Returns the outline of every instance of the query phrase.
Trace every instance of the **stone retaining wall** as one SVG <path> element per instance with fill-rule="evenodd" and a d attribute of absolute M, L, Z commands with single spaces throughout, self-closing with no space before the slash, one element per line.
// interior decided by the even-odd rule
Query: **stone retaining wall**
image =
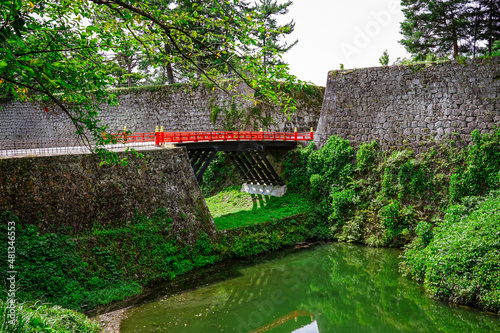
<path fill-rule="evenodd" d="M 72 231 L 78 233 L 90 230 L 95 225 L 111 225 L 117 227 L 134 220 L 134 215 L 152 216 L 159 207 L 166 207 L 174 230 L 181 238 L 188 242 L 194 241 L 201 230 L 212 236 L 216 233 L 214 224 L 189 162 L 185 148 L 142 150 L 143 158 L 135 157 L 131 154 L 121 153 L 122 157 L 127 157 L 128 165 L 100 166 L 99 156 L 86 154 L 0 159 L 0 211 L 9 210 L 19 217 L 22 224 L 35 224 L 43 232 L 54 231 L 61 227 L 71 227 Z"/>
<path fill-rule="evenodd" d="M 316 142 L 321 145 L 333 134 L 349 139 L 355 145 L 375 139 L 381 143 L 384 148 L 411 147 L 441 139 L 447 134 L 456 136 L 465 141 L 470 140 L 470 133 L 476 129 L 483 133 L 491 131 L 500 124 L 500 57 L 489 59 L 482 59 L 402 66 L 391 66 L 329 72 L 322 111 L 315 137 Z"/>

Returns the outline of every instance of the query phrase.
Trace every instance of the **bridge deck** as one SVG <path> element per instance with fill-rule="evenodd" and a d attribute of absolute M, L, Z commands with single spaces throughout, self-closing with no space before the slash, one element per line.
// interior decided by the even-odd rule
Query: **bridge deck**
<path fill-rule="evenodd" d="M 115 140 L 122 143 L 141 142 L 153 142 L 157 145 L 168 143 L 192 143 L 203 142 L 226 141 L 259 141 L 282 142 L 292 142 L 313 140 L 313 130 L 309 133 L 285 132 L 242 131 L 231 131 L 191 132 L 170 132 L 156 131 L 158 132 L 136 133 L 128 133 L 108 134 Z"/>

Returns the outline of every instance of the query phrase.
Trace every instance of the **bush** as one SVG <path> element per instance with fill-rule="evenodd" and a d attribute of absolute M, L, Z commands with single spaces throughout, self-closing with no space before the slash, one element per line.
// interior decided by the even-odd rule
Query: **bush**
<path fill-rule="evenodd" d="M 22 226 L 16 222 L 16 241 L 17 255 L 16 260 L 20 290 L 16 296 L 22 301 L 39 300 L 78 310 L 89 309 L 140 293 L 142 285 L 159 278 L 173 278 L 194 268 L 213 263 L 219 260 L 207 235 L 203 231 L 199 234 L 196 243 L 191 247 L 177 240 L 177 235 L 173 234 L 171 226 L 172 220 L 166 217 L 166 209 L 159 209 L 153 217 L 136 216 L 135 221 L 121 228 L 112 227 L 96 228 L 91 235 L 71 236 L 63 232 L 43 234 L 33 225 Z M 5 212 L 2 216 L 0 239 L 0 255 L 7 257 L 6 221 L 19 221 L 12 214 Z M 0 261 L 0 269 L 4 272 L 8 270 L 6 261 Z M 4 299 L 6 295 L 2 294 L 0 299 Z"/>
<path fill-rule="evenodd" d="M 424 249 L 414 246 L 409 246 L 405 252 L 405 260 L 401 267 L 403 271 L 418 280 L 422 280 L 427 291 L 433 296 L 443 300 L 461 304 L 470 305 L 496 312 L 500 312 L 500 202 L 500 195 L 496 195 L 479 204 L 479 208 L 468 215 L 467 203 L 450 207 L 447 211 L 444 222 L 434 230 L 434 237 Z"/>
<path fill-rule="evenodd" d="M 362 143 L 359 148 L 356 154 L 357 163 L 356 165 L 357 171 L 363 172 L 368 171 L 375 166 L 375 162 L 378 158 L 380 154 L 379 147 L 379 143 L 374 140 L 369 143 Z"/>
<path fill-rule="evenodd" d="M 354 148 L 350 146 L 350 142 L 337 136 L 331 136 L 326 143 L 321 149 L 312 152 L 309 156 L 307 167 L 307 173 L 310 177 L 311 187 L 311 192 L 314 198 L 322 199 L 329 196 L 333 187 L 340 188 L 344 188 L 348 181 L 354 170 Z"/>
<path fill-rule="evenodd" d="M 466 196 L 485 195 L 490 189 L 500 188 L 500 128 L 496 132 L 487 134 L 481 134 L 476 130 L 472 132 L 472 143 L 468 148 L 468 157 L 465 167 L 460 169 L 451 176 L 450 187 L 450 199 L 452 203 L 457 203 L 462 198 Z"/>
<path fill-rule="evenodd" d="M 348 190 L 337 191 L 332 194 L 332 212 L 329 217 L 329 220 L 335 233 L 340 231 L 347 216 L 348 209 L 355 199 L 353 190 L 347 189 Z"/>
<path fill-rule="evenodd" d="M 16 223 L 16 267 L 20 289 L 16 295 L 23 301 L 39 299 L 73 309 L 78 309 L 82 307 L 93 307 L 126 297 L 140 292 L 140 287 L 136 284 L 124 280 L 120 272 L 116 269 L 115 260 L 108 252 L 95 252 L 94 263 L 89 264 L 77 252 L 77 243 L 66 233 L 50 233 L 42 235 L 35 226 L 30 225 L 21 227 L 20 223 Z M 5 233 L 6 223 L 2 221 L 0 240 L 0 254 L 7 253 L 6 231 Z M 3 213 L 3 220 L 17 221 L 17 218 L 8 213 Z M 7 264 L 4 260 L 0 265 L 1 271 L 8 271 Z M 101 292 L 104 287 L 107 293 Z M 0 299 L 6 296 L 1 294 Z"/>
<path fill-rule="evenodd" d="M 311 142 L 305 149 L 300 146 L 296 150 L 291 152 L 286 155 L 284 163 L 284 169 L 282 177 L 287 180 L 287 187 L 292 191 L 300 193 L 308 193 L 310 189 L 310 176 L 307 171 L 308 167 L 309 156 L 313 153 L 315 146 L 314 142 Z"/>
<path fill-rule="evenodd" d="M 413 207 L 409 206 L 402 206 L 396 199 L 394 201 L 381 208 L 379 214 L 382 228 L 384 231 L 383 239 L 386 245 L 401 245 L 398 243 L 406 243 L 406 241 L 398 242 L 398 237 L 403 236 L 409 236 L 409 229 L 411 228 L 414 215 Z"/>

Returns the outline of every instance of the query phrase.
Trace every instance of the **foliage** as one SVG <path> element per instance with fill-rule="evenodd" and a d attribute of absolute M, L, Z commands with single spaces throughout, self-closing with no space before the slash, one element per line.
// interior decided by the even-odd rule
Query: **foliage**
<path fill-rule="evenodd" d="M 71 237 L 63 232 L 41 235 L 36 227 L 31 225 L 23 227 L 16 223 L 16 269 L 18 273 L 19 289 L 16 296 L 21 300 L 30 300 L 39 299 L 73 309 L 77 309 L 104 304 L 138 293 L 140 289 L 138 285 L 124 280 L 121 272 L 117 270 L 112 257 L 109 253 L 96 253 L 95 260 L 92 264 L 86 261 L 77 253 L 78 245 Z M 1 242 L 0 253 L 6 254 L 7 250 L 6 232 L 2 231 L 0 238 Z M 4 212 L 2 216 L 2 230 L 6 229 L 6 220 L 17 221 L 16 217 Z M 2 271 L 8 271 L 5 261 L 0 266 Z M 97 268 L 89 271 L 89 267 L 101 265 Z M 108 288 L 105 293 L 100 290 L 104 287 Z"/>
<path fill-rule="evenodd" d="M 305 241 L 312 236 L 310 231 L 311 225 L 311 221 L 307 218 L 307 214 L 304 214 L 280 219 L 274 219 L 273 221 L 237 228 L 229 229 L 222 235 L 220 240 L 215 246 L 217 252 L 226 257 L 240 257 L 256 255 L 261 253 L 272 252 L 284 246 L 288 246 Z"/>
<path fill-rule="evenodd" d="M 215 224 L 219 230 L 243 226 L 271 221 L 307 212 L 310 208 L 310 204 L 304 197 L 297 193 L 288 192 L 282 197 L 263 196 L 241 192 L 241 186 L 233 186 L 225 189 L 213 196 L 206 199 L 207 204 L 214 219 Z"/>
<path fill-rule="evenodd" d="M 16 261 L 20 288 L 17 294 L 18 298 L 23 301 L 38 299 L 73 309 L 88 309 L 127 297 L 141 292 L 141 285 L 158 278 L 172 278 L 197 267 L 216 262 L 218 258 L 212 251 L 211 243 L 206 234 L 202 232 L 192 247 L 179 241 L 177 235 L 172 233 L 171 219 L 166 216 L 166 210 L 160 209 L 154 217 L 148 218 L 137 216 L 135 221 L 122 228 L 96 228 L 91 235 L 83 235 L 75 239 L 62 231 L 43 235 L 32 225 L 16 229 L 17 251 Z M 5 254 L 7 241 L 2 240 L 0 252 Z M 17 219 L 9 213 L 4 213 L 3 218 Z M 7 271 L 4 263 L 1 270 Z M 7 223 L 1 223 L 3 228 Z M 2 233 L 4 239 L 7 233 Z"/>
<path fill-rule="evenodd" d="M 385 245 L 402 245 L 408 241 L 398 241 L 398 237 L 409 235 L 409 229 L 411 228 L 414 215 L 414 209 L 410 206 L 404 207 L 396 200 L 395 200 L 380 209 L 379 213 L 382 229 L 384 232 L 383 239 Z"/>
<path fill-rule="evenodd" d="M 331 238 L 340 231 L 343 224 L 345 220 L 349 209 L 355 201 L 355 192 L 351 189 L 345 189 L 347 190 L 335 191 L 332 194 L 332 212 L 328 219 L 331 224 L 331 230 L 332 234 L 330 238 Z"/>
<path fill-rule="evenodd" d="M 331 136 L 326 143 L 321 149 L 311 152 L 308 159 L 307 166 L 307 174 L 310 178 L 312 198 L 323 199 L 329 196 L 333 187 L 338 188 L 343 188 L 348 182 L 354 168 L 352 162 L 355 156 L 353 147 L 351 147 L 348 140 L 335 136 Z"/>
<path fill-rule="evenodd" d="M 389 63 L 389 55 L 387 50 L 384 50 L 383 54 L 382 55 L 379 59 L 379 63 L 383 66 L 387 66 Z"/>
<path fill-rule="evenodd" d="M 412 65 L 425 64 L 432 63 L 436 63 L 449 61 L 446 57 L 437 55 L 435 54 L 430 54 L 430 53 L 425 55 L 414 55 L 408 58 L 404 57 L 404 58 L 399 57 L 394 61 L 393 65 L 409 65 L 410 69 L 415 70 L 415 67 L 412 67 Z"/>
<path fill-rule="evenodd" d="M 239 174 L 236 168 L 224 152 L 217 152 L 216 156 L 209 165 L 203 174 L 202 180 L 200 184 L 200 188 L 204 197 L 209 197 L 213 195 L 239 180 Z"/>
<path fill-rule="evenodd" d="M 491 189 L 499 188 L 500 184 L 499 165 L 500 167 L 500 128 L 496 132 L 482 135 L 476 130 L 471 134 L 472 138 L 472 144 L 468 149 L 468 158 L 465 167 L 453 174 L 450 183 L 450 198 L 452 202 L 458 202 L 460 198 L 473 195 L 480 195 L 486 193 Z"/>
<path fill-rule="evenodd" d="M 215 263 L 227 257 L 244 256 L 273 251 L 281 247 L 304 241 L 311 236 L 310 228 L 304 214 L 287 211 L 286 205 L 281 205 L 283 219 L 277 214 L 266 222 L 230 229 L 220 234 L 217 241 L 211 240 L 206 233 L 200 232 L 192 246 L 179 241 L 179 237 L 172 232 L 172 220 L 168 218 L 166 208 L 159 209 L 155 215 L 149 218 L 139 215 L 125 227 L 95 227 L 91 234 L 71 238 L 63 232 L 41 235 L 34 225 L 16 229 L 18 255 L 16 259 L 19 281 L 19 289 L 16 295 L 21 302 L 37 299 L 77 310 L 89 309 L 139 293 L 144 285 L 151 281 L 159 279 L 171 279 L 197 268 Z M 55 307 L 64 323 L 71 324 L 72 320 L 64 321 L 66 310 Z M 18 222 L 17 218 L 9 213 L 4 213 L 3 217 Z M 46 326 L 53 321 L 42 318 L 40 323 Z M 5 254 L 7 248 L 2 245 L 0 252 Z M 25 317 L 26 321 L 31 321 L 32 316 Z M 0 267 L 5 272 L 7 267 Z M 47 308 L 46 312 L 54 311 Z"/>
<path fill-rule="evenodd" d="M 278 23 L 276 16 L 280 15 L 284 15 L 289 12 L 289 8 L 292 4 L 292 1 L 278 4 L 276 0 L 261 0 L 256 1 L 252 9 L 255 13 L 255 18 L 263 23 L 262 29 L 260 29 L 255 37 L 257 41 L 256 46 L 257 50 L 261 55 L 263 63 L 265 67 L 283 64 L 280 55 L 289 51 L 292 47 L 296 45 L 298 41 L 296 40 L 290 44 L 286 42 L 280 45 L 280 40 L 290 34 L 294 31 L 295 23 L 292 21 L 281 26 Z"/>
<path fill-rule="evenodd" d="M 475 306 L 500 313 L 500 287 L 498 283 L 500 279 L 500 255 L 498 249 L 500 230 L 500 195 L 496 194 L 480 204 L 478 209 L 468 215 L 466 207 L 462 204 L 449 207 L 444 222 L 433 230 L 434 237 L 426 248 L 411 246 L 405 251 L 405 260 L 402 268 L 404 272 L 423 282 L 426 289 L 431 295 L 437 298 L 456 303 Z"/>
<path fill-rule="evenodd" d="M 375 164 L 375 161 L 379 158 L 380 150 L 379 143 L 373 139 L 370 143 L 363 143 L 360 145 L 356 154 L 356 158 L 357 162 L 356 167 L 356 171 L 362 172 L 369 171 L 371 166 L 372 168 Z"/>
<path fill-rule="evenodd" d="M 245 115 L 243 109 L 237 107 L 236 103 L 233 101 L 229 107 L 227 108 L 223 106 L 213 106 L 211 112 L 210 117 L 210 121 L 215 125 L 218 120 L 222 120 L 224 124 L 221 130 L 228 131 L 237 131 L 241 129 L 238 126 Z"/>
<path fill-rule="evenodd" d="M 177 68 L 188 68 L 196 73 L 198 80 L 203 78 L 219 89 L 237 94 L 236 84 L 223 86 L 224 75 L 230 75 L 239 79 L 256 91 L 259 100 L 276 105 L 286 112 L 294 111 L 294 99 L 284 90 L 275 89 L 274 81 L 280 81 L 282 85 L 292 87 L 297 81 L 295 77 L 289 74 L 287 64 L 280 64 L 270 67 L 264 62 L 259 53 L 243 52 L 244 48 L 257 45 L 261 34 L 283 34 L 283 28 L 270 26 L 256 18 L 256 13 L 243 1 L 186 1 L 182 0 L 162 2 L 151 0 L 133 3 L 121 0 L 92 0 L 72 1 L 32 0 L 0 1 L 0 83 L 3 89 L 19 100 L 40 101 L 45 105 L 50 100 L 50 109 L 59 109 L 73 122 L 79 135 L 109 162 L 120 162 L 116 155 L 103 149 L 102 145 L 113 140 L 110 136 L 102 136 L 108 127 L 98 121 L 99 103 L 115 103 L 117 99 L 105 89 L 114 84 L 105 54 L 117 56 L 127 69 L 127 80 L 132 80 L 133 55 L 139 54 L 153 65 L 176 63 Z M 273 52 L 271 46 L 263 45 L 263 52 Z"/>
<path fill-rule="evenodd" d="M 482 51 L 492 56 L 492 48 L 494 41 L 500 37 L 500 30 L 497 24 L 500 14 L 500 10 L 495 2 L 487 0 L 476 0 L 472 1 L 464 0 L 438 1 L 424 0 L 403 0 L 402 3 L 405 19 L 401 24 L 401 32 L 404 37 L 400 42 L 410 52 L 422 60 L 429 54 L 434 54 L 445 57 L 451 54 L 456 59 L 460 54 L 475 54 L 480 44 L 487 44 L 486 49 Z"/>
<path fill-rule="evenodd" d="M 410 150 L 401 150 L 390 153 L 380 151 L 378 143 L 374 141 L 360 145 L 356 154 L 356 164 L 352 162 L 353 151 L 347 142 L 334 137 L 321 149 L 315 150 L 313 145 L 306 148 L 300 148 L 287 156 L 283 176 L 288 182 L 289 189 L 309 196 L 309 200 L 315 203 L 310 214 L 315 221 L 312 233 L 321 238 L 331 238 L 347 241 L 362 242 L 372 246 L 402 246 L 414 238 L 421 239 L 421 247 L 425 247 L 432 238 L 432 228 L 439 222 L 450 202 L 454 202 L 467 195 L 483 195 L 489 191 L 500 188 L 500 163 L 498 157 L 500 144 L 497 133 L 482 135 L 475 132 L 470 146 L 463 149 L 458 143 L 447 139 L 417 156 Z"/>
<path fill-rule="evenodd" d="M 287 188 L 291 190 L 300 193 L 304 193 L 309 191 L 310 184 L 309 179 L 311 178 L 307 176 L 307 169 L 309 157 L 315 149 L 315 145 L 313 141 L 304 149 L 301 145 L 294 151 L 290 153 L 285 157 L 284 165 L 284 169 L 282 177 L 288 180 Z"/>
<path fill-rule="evenodd" d="M 46 304 L 32 303 L 16 303 L 14 325 L 9 324 L 10 318 L 7 317 L 7 303 L 0 299 L 0 333 L 36 333 L 40 332 L 63 333 L 69 332 L 80 333 L 95 333 L 99 332 L 99 324 L 88 319 L 84 315 L 71 310 L 61 308 L 60 306 L 50 306 Z"/>
<path fill-rule="evenodd" d="M 432 174 L 423 160 L 418 160 L 413 158 L 413 152 L 405 150 L 395 152 L 388 158 L 386 159 L 382 165 L 384 172 L 382 182 L 382 192 L 386 198 L 396 197 L 400 200 L 407 198 L 412 198 L 428 194 L 428 190 L 433 189 Z"/>
<path fill-rule="evenodd" d="M 314 225 L 313 234 L 321 238 L 328 239 L 333 238 L 335 228 L 332 229 L 329 221 L 338 221 L 334 214 L 334 207 L 332 207 L 332 197 L 337 191 L 341 191 L 346 188 L 355 167 L 352 162 L 355 156 L 353 147 L 351 147 L 349 141 L 336 136 L 331 136 L 321 149 L 316 150 L 313 142 L 306 148 L 300 148 L 286 157 L 283 177 L 289 181 L 288 185 L 289 189 L 309 196 L 309 200 L 315 202 L 311 216 L 316 222 Z M 339 211 L 344 212 L 343 206 Z M 341 228 L 340 224 L 336 227 Z"/>
<path fill-rule="evenodd" d="M 94 26 L 85 26 L 82 16 L 92 16 L 92 7 L 80 6 L 77 2 L 69 1 L 56 2 L 43 0 L 33 1 L 0 1 L 0 46 L 0 84 L 3 90 L 22 101 L 40 101 L 52 109 L 60 109 L 75 125 L 76 133 L 83 136 L 88 145 L 92 139 L 102 142 L 101 133 L 106 132 L 106 126 L 99 122 L 97 116 L 99 103 L 114 103 L 113 96 L 108 95 L 104 89 L 112 83 L 99 64 L 103 62 L 103 57 L 96 51 L 101 41 L 95 36 Z M 43 112 L 43 104 L 38 111 Z"/>

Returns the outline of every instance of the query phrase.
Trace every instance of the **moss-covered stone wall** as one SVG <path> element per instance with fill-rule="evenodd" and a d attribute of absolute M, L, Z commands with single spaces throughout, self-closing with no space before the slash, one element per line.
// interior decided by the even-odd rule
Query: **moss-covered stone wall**
<path fill-rule="evenodd" d="M 0 210 L 8 210 L 18 216 L 22 224 L 34 224 L 44 232 L 56 230 L 61 227 L 70 227 L 74 233 L 81 233 L 90 229 L 96 224 L 100 226 L 120 226 L 133 221 L 135 216 L 151 216 L 161 207 L 165 207 L 172 222 L 173 231 L 189 243 L 196 239 L 200 231 L 205 231 L 210 236 L 215 236 L 215 226 L 191 168 L 185 148 L 142 150 L 144 157 L 124 156 L 128 161 L 128 166 L 114 165 L 101 167 L 99 156 L 87 154 L 0 159 Z"/>
<path fill-rule="evenodd" d="M 329 73 L 322 111 L 315 139 L 321 145 L 332 135 L 338 135 L 348 139 L 356 145 L 374 139 L 380 142 L 385 148 L 408 147 L 412 148 L 423 143 L 440 140 L 447 134 L 457 136 L 463 140 L 469 140 L 471 132 L 476 129 L 483 133 L 492 131 L 494 127 L 500 125 L 500 56 L 488 59 L 481 59 L 435 63 L 367 68 L 351 70 L 333 71 Z"/>

